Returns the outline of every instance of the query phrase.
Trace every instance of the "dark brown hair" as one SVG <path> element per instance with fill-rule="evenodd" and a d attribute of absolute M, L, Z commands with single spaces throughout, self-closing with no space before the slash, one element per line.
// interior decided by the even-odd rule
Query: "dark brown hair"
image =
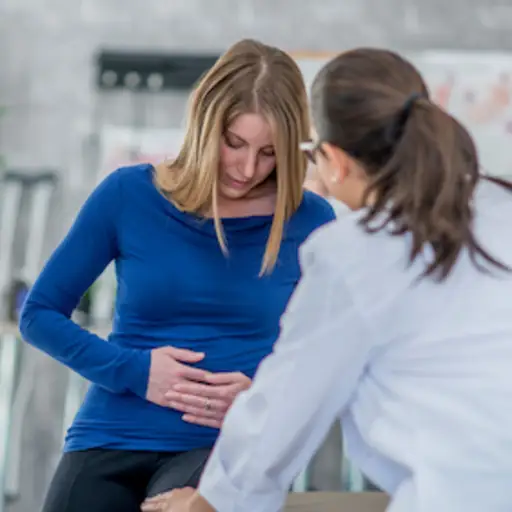
<path fill-rule="evenodd" d="M 395 53 L 378 49 L 362 48 L 343 53 L 326 64 L 316 77 L 312 87 L 312 114 L 319 141 L 330 143 L 342 149 L 362 165 L 371 181 L 364 198 L 373 197 L 362 223 L 368 232 L 376 232 L 386 227 L 395 235 L 412 234 L 411 263 L 427 245 L 433 249 L 433 258 L 422 275 L 442 280 L 446 278 L 455 264 L 461 251 L 467 249 L 474 264 L 484 271 L 479 259 L 504 270 L 508 268 L 490 255 L 477 241 L 472 228 L 474 215 L 472 201 L 475 187 L 482 177 L 475 145 L 467 130 L 449 114 L 431 101 L 426 84 L 413 65 Z M 512 191 L 512 184 L 498 178 L 486 178 Z"/>

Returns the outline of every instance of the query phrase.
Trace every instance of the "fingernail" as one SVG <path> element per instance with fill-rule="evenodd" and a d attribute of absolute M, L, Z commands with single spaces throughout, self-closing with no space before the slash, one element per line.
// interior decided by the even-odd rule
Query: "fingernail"
<path fill-rule="evenodd" d="M 178 391 L 182 391 L 183 389 L 182 385 L 180 384 L 176 384 L 172 386 L 173 390 Z"/>
<path fill-rule="evenodd" d="M 176 393 L 172 391 L 168 391 L 165 395 L 166 398 L 171 399 L 175 399 L 179 397 L 180 396 Z"/>

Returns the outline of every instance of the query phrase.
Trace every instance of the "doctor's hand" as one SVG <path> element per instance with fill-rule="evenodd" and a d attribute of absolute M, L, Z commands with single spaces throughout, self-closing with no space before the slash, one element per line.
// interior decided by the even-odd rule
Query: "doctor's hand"
<path fill-rule="evenodd" d="M 237 395 L 241 392 L 247 390 L 251 384 L 251 379 L 240 372 L 232 372 L 228 373 L 207 373 L 201 382 L 182 381 L 174 384 L 171 390 L 166 393 L 168 406 L 184 413 L 183 420 L 190 423 L 216 428 L 221 428 L 225 416 Z"/>
<path fill-rule="evenodd" d="M 141 506 L 141 512 L 214 512 L 214 509 L 199 495 L 195 489 L 189 488 L 181 488 L 146 499 Z"/>
<path fill-rule="evenodd" d="M 146 399 L 158 405 L 164 406 L 168 406 L 168 400 L 165 394 L 176 385 L 181 384 L 197 382 L 204 382 L 211 374 L 207 371 L 192 367 L 191 364 L 200 362 L 205 357 L 205 353 L 194 352 L 190 350 L 176 348 L 169 346 L 152 350 L 150 371 L 146 395 Z"/>

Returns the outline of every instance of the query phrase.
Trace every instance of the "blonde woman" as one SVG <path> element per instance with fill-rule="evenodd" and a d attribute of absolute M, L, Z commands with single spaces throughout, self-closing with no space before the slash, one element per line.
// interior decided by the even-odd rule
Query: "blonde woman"
<path fill-rule="evenodd" d="M 145 497 L 183 485 L 195 485 L 218 434 L 218 429 L 235 396 L 248 386 L 261 360 L 270 353 L 279 332 L 279 319 L 299 279 L 298 248 L 314 229 L 334 218 L 332 209 L 322 198 L 302 189 L 307 162 L 298 145 L 309 133 L 307 98 L 301 74 L 293 60 L 281 50 L 252 41 L 241 41 L 226 52 L 200 82 L 192 94 L 184 144 L 176 160 L 158 166 L 140 165 L 116 170 L 100 184 L 85 203 L 69 233 L 51 257 L 29 295 L 22 312 L 20 326 L 25 339 L 93 383 L 68 433 L 63 455 L 47 497 L 43 512 L 137 512 Z M 107 342 L 73 323 L 69 317 L 82 295 L 110 262 L 115 260 L 118 284 L 113 330 Z"/>
<path fill-rule="evenodd" d="M 362 48 L 340 54 L 322 69 L 312 85 L 312 112 L 318 139 L 302 146 L 316 164 L 328 192 L 354 210 L 317 231 L 300 250 L 305 273 L 284 315 L 281 335 L 272 354 L 262 363 L 250 389 L 238 396 L 223 425 L 223 430 L 202 477 L 198 491 L 183 489 L 150 500 L 142 507 L 145 512 L 276 512 L 282 508 L 290 482 L 311 457 L 335 419 L 341 417 L 350 457 L 390 497 L 389 512 L 510 512 L 512 508 L 512 373 L 512 243 L 510 221 L 512 214 L 512 183 L 481 175 L 475 144 L 463 126 L 430 99 L 426 84 L 414 66 L 397 54 L 379 49 Z"/>

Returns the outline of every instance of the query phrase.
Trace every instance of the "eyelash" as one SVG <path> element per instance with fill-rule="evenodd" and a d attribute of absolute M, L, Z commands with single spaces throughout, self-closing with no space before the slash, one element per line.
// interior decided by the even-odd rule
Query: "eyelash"
<path fill-rule="evenodd" d="M 243 143 L 237 143 L 239 144 L 232 143 L 232 142 L 229 138 L 225 138 L 226 143 L 230 148 L 235 149 L 239 149 L 243 147 Z"/>
<path fill-rule="evenodd" d="M 239 144 L 233 143 L 229 138 L 225 138 L 226 143 L 230 148 L 235 149 L 240 149 L 242 148 L 244 144 L 242 143 L 237 143 Z M 270 153 L 261 152 L 261 154 L 265 157 L 271 158 L 275 157 L 275 153 L 274 152 Z"/>

